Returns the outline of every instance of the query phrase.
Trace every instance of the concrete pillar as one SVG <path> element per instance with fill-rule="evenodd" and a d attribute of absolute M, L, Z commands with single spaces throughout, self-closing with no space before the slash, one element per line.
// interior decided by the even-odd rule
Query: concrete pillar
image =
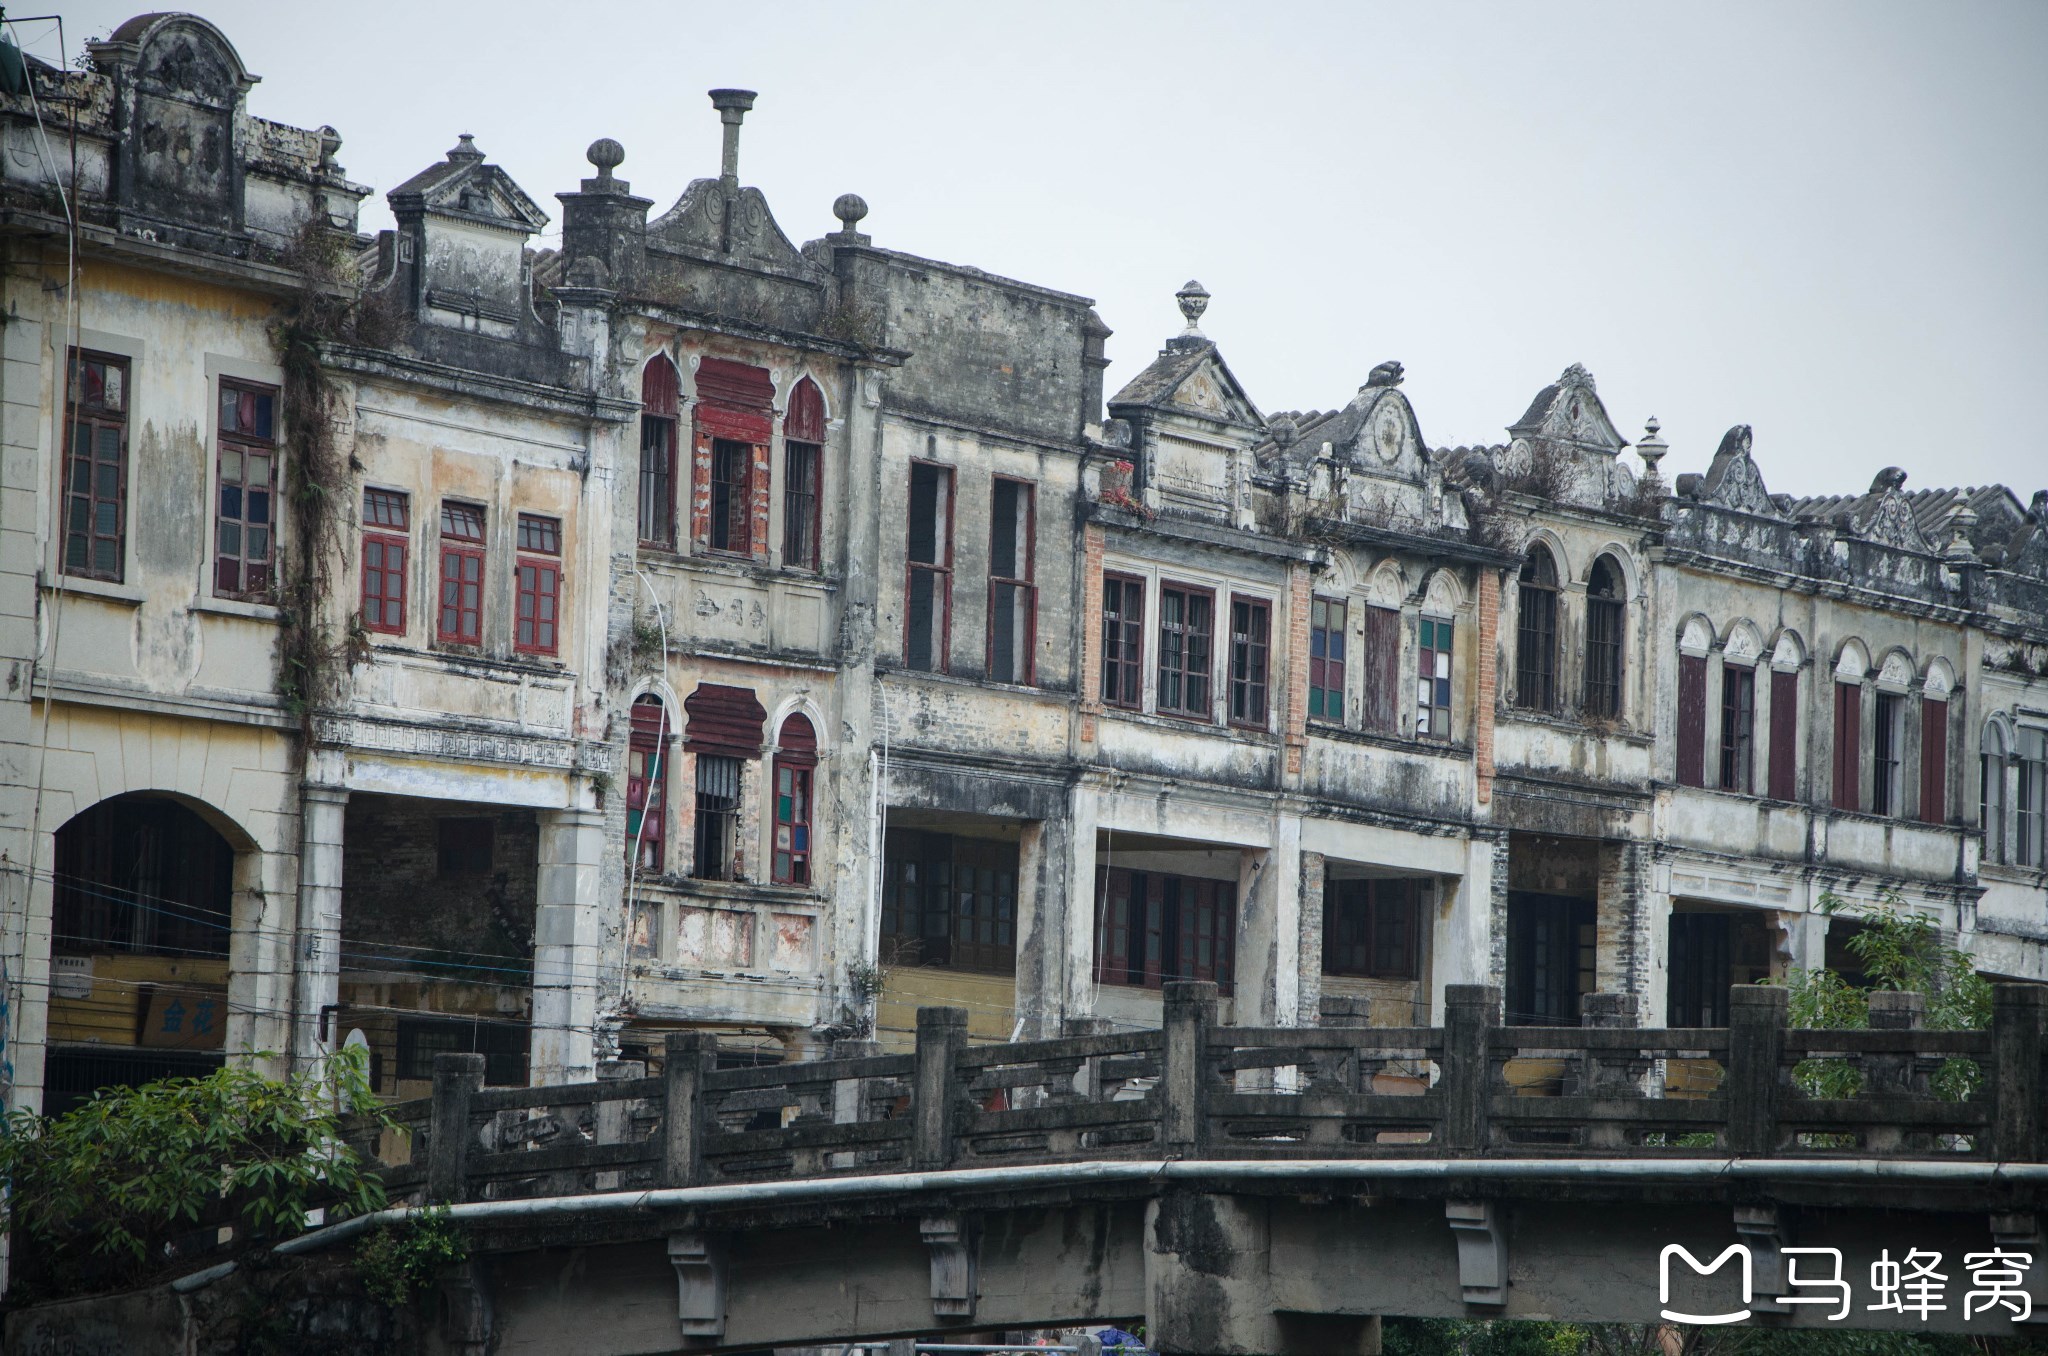
<path fill-rule="evenodd" d="M 536 904 L 530 1076 L 535 1085 L 591 1080 L 595 1075 L 594 1029 L 596 1020 L 598 949 L 601 928 L 599 886 L 601 856 L 607 847 L 601 812 L 571 808 L 541 813 Z"/>
<path fill-rule="evenodd" d="M 310 1067 L 341 1044 L 338 1017 L 346 805 L 349 793 L 344 787 L 308 784 L 301 789 L 301 845 L 299 861 L 298 919 L 292 967 L 295 978 L 297 1018 L 292 1047 L 294 1062 L 302 1067 Z"/>
<path fill-rule="evenodd" d="M 1652 926 L 1661 923 L 1668 911 L 1668 901 L 1650 896 L 1647 877 L 1648 853 L 1642 844 L 1628 841 L 1604 841 L 1599 844 L 1596 895 L 1596 981 L 1599 992 L 1624 993 L 1647 999 L 1648 935 Z"/>
<path fill-rule="evenodd" d="M 1022 824 L 1020 833 L 1016 933 L 1018 941 L 1015 1000 L 1024 1040 L 1057 1037 L 1069 1002 L 1068 911 L 1071 906 L 1069 861 L 1072 851 L 1072 822 L 1064 817 Z"/>
<path fill-rule="evenodd" d="M 269 1057 L 252 1062 L 268 1076 L 281 1076 L 293 1062 L 297 1036 L 294 1015 L 303 1023 L 306 1013 L 295 1006 L 298 983 L 296 958 L 300 944 L 296 921 L 301 902 L 294 896 L 298 882 L 297 853 L 251 849 L 236 853 L 232 878 L 230 960 L 228 979 L 229 1010 L 224 1029 L 224 1048 L 229 1057 L 265 1051 Z M 324 948 L 338 970 L 338 937 Z M 342 1033 L 334 1032 L 331 1039 L 338 1045 Z"/>
<path fill-rule="evenodd" d="M 1065 888 L 1068 902 L 1065 921 L 1064 1019 L 1091 1016 L 1094 1010 L 1095 930 L 1097 843 L 1100 808 L 1098 792 L 1089 787 L 1077 784 L 1070 796 L 1069 843 Z"/>
<path fill-rule="evenodd" d="M 1299 1020 L 1300 958 L 1301 821 L 1297 815 L 1284 811 L 1276 816 L 1271 847 L 1263 852 L 1247 848 L 1241 856 L 1236 960 L 1234 1022 L 1239 1025 L 1296 1025 Z"/>
<path fill-rule="evenodd" d="M 1300 857 L 1298 897 L 1298 992 L 1296 1025 L 1318 1025 L 1323 1004 L 1321 989 L 1325 883 L 1327 859 L 1323 853 L 1303 852 Z"/>
<path fill-rule="evenodd" d="M 51 979 L 51 942 L 54 895 L 49 865 L 54 859 L 54 835 L 46 829 L 35 847 L 36 877 L 16 867 L 0 872 L 0 942 L 4 947 L 6 1010 L 0 1017 L 0 1094 L 6 1110 L 42 1111 L 47 1051 L 48 1002 Z"/>
<path fill-rule="evenodd" d="M 1467 868 L 1462 877 L 1444 880 L 1441 900 L 1432 921 L 1429 982 L 1431 1022 L 1442 1018 L 1446 986 L 1459 984 L 1504 983 L 1508 842 L 1505 833 L 1496 837 L 1474 836 L 1467 845 Z"/>

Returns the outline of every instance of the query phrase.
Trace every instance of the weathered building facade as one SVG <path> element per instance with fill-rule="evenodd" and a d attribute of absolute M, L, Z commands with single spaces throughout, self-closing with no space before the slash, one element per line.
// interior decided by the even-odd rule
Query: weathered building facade
<path fill-rule="evenodd" d="M 918 1004 L 963 1006 L 981 1039 L 1157 1023 L 1162 982 L 1213 978 L 1240 1024 L 1431 1020 L 1449 983 L 1502 983 L 1511 1022 L 1575 1022 L 1588 992 L 1632 994 L 1646 1022 L 1724 1023 L 1727 986 L 1844 958 L 1831 900 L 1905 899 L 2001 976 L 2048 980 L 2048 501 L 1991 489 L 1907 493 L 1893 470 L 1853 498 L 1797 501 L 1767 493 L 1747 428 L 1667 490 L 1655 421 L 1633 451 L 1582 367 L 1543 387 L 1498 447 L 1431 449 L 1391 362 L 1333 411 L 1266 415 L 1200 328 L 1208 293 L 1182 289 L 1183 332 L 1105 399 L 1105 326 L 1083 297 L 877 246 L 854 194 L 831 205 L 839 228 L 798 247 L 738 171 L 749 91 L 715 90 L 723 162 L 663 213 L 618 176 L 625 148 L 593 142 L 592 176 L 559 195 L 560 249 L 533 248 L 550 215 L 467 138 L 388 195 L 396 229 L 364 237 L 334 136 L 250 117 L 241 57 L 203 20 L 172 14 L 124 24 L 78 73 L 36 69 L 38 99 L 7 98 L 0 618 L 10 678 L 0 702 L 5 1078 L 10 1104 L 61 1106 L 92 1089 L 261 1050 L 311 1060 L 345 1041 L 367 1045 L 382 1092 L 414 1092 L 440 1050 L 485 1052 L 493 1082 L 574 1080 L 683 1026 L 719 1031 L 734 1059 L 801 1057 L 834 1040 L 907 1043 Z"/>

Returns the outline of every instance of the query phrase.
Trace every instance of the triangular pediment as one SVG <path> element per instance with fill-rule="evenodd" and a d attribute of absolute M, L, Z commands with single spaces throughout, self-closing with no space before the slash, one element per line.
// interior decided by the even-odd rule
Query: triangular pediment
<path fill-rule="evenodd" d="M 1597 392 L 1593 377 L 1582 365 L 1574 363 L 1563 372 L 1557 382 L 1541 389 L 1521 418 L 1508 429 L 1519 438 L 1539 438 L 1612 454 L 1629 446 L 1610 418 Z"/>
<path fill-rule="evenodd" d="M 421 212 L 445 214 L 526 234 L 539 233 L 549 223 L 549 216 L 501 167 L 487 162 L 482 152 L 476 149 L 470 136 L 465 133 L 444 161 L 417 174 L 387 195 L 395 215 L 405 216 Z"/>
<path fill-rule="evenodd" d="M 1264 428 L 1265 420 L 1210 340 L 1183 338 L 1171 341 L 1155 360 L 1108 402 L 1112 410 L 1136 406 L 1242 427 Z"/>

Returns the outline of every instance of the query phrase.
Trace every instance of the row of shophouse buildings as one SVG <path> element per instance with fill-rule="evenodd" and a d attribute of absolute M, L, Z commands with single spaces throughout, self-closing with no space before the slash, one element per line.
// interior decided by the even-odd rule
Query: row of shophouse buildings
<path fill-rule="evenodd" d="M 396 228 L 363 236 L 335 136 L 251 116 L 241 56 L 201 18 L 152 14 L 114 30 L 80 71 L 32 67 L 34 96 L 0 98 L 0 666 L 0 1075 L 9 1106 L 67 1107 L 96 1087 L 202 1068 L 247 1051 L 281 1065 L 363 1043 L 382 1093 L 419 1092 L 438 1051 L 482 1051 L 493 1082 L 576 1080 L 685 1026 L 719 1031 L 733 1061 L 806 1057 L 848 1038 L 907 1044 L 918 1004 L 962 1005 L 981 1040 L 1157 1022 L 1162 981 L 1213 978 L 1235 1023 L 1430 1022 L 1449 983 L 1499 983 L 1512 1021 L 1574 1023 L 1589 992 L 1633 994 L 1645 1023 L 1720 1024 L 1729 986 L 1849 958 L 1833 898 L 1923 910 L 1993 975 L 2048 982 L 2048 502 L 2003 488 L 1909 491 L 1895 469 L 1838 498 L 1771 495 L 1745 427 L 1672 478 L 1654 420 L 1632 446 L 1582 367 L 1543 387 L 1496 447 L 1431 448 L 1389 362 L 1332 411 L 1263 414 L 1200 326 L 1207 293 L 1182 289 L 1185 330 L 1105 397 L 1104 325 L 1086 298 L 875 245 L 852 194 L 832 205 L 839 229 L 796 247 L 737 169 L 746 91 L 714 91 L 724 158 L 664 212 L 620 178 L 617 142 L 591 145 L 592 175 L 545 210 L 468 138 L 387 195 Z"/>

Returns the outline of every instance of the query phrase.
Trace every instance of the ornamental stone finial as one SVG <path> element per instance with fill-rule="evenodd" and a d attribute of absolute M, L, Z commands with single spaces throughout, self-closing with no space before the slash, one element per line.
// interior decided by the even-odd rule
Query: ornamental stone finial
<path fill-rule="evenodd" d="M 1668 453 L 1668 443 L 1660 437 L 1661 422 L 1654 415 L 1646 421 L 1644 434 L 1637 444 L 1637 451 L 1645 466 L 1645 477 L 1657 477 L 1659 461 Z"/>
<path fill-rule="evenodd" d="M 1206 310 L 1212 295 L 1198 281 L 1191 279 L 1176 294 L 1179 307 L 1187 323 L 1182 335 L 1189 337 L 1204 337 L 1199 326 L 1199 320 Z"/>
<path fill-rule="evenodd" d="M 592 142 L 586 150 L 586 158 L 598 171 L 600 181 L 610 181 L 616 168 L 625 159 L 625 150 L 620 142 L 612 138 L 602 137 Z"/>

